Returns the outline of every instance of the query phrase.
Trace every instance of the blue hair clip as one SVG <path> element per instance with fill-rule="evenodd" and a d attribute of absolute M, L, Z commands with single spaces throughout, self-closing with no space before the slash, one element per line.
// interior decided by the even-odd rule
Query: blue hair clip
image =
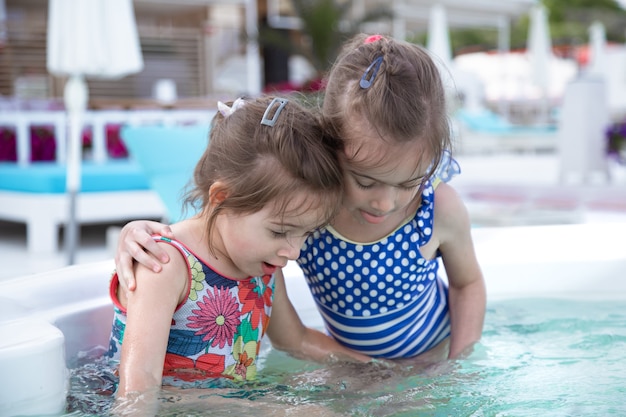
<path fill-rule="evenodd" d="M 266 109 L 263 115 L 261 122 L 262 125 L 273 127 L 275 124 L 279 115 L 285 106 L 287 104 L 288 100 L 284 98 L 274 98 L 270 103 Z M 278 107 L 275 111 L 271 119 L 268 118 L 271 110 L 274 108 L 276 103 L 280 103 Z"/>
<path fill-rule="evenodd" d="M 371 63 L 364 73 L 359 83 L 360 87 L 363 89 L 369 88 L 372 84 L 379 70 L 381 64 L 383 60 L 383 56 L 379 56 Z M 369 74 L 369 79 L 367 78 Z"/>

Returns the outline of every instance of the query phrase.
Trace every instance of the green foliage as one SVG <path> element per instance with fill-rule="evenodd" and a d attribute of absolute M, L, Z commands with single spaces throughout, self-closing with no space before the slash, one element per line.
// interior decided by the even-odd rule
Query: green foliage
<path fill-rule="evenodd" d="M 543 0 L 542 3 L 547 7 L 553 45 L 573 46 L 587 43 L 589 36 L 588 31 L 592 21 L 600 21 L 605 25 L 607 40 L 617 42 L 624 42 L 624 29 L 626 25 L 626 13 L 615 0 Z M 469 50 L 485 50 L 497 48 L 497 30 L 493 28 L 482 28 L 478 29 L 466 29 L 452 30 L 450 35 L 452 47 L 456 53 L 465 52 Z M 529 17 L 526 15 L 511 23 L 510 49 L 524 48 L 527 42 L 529 22 Z"/>
<path fill-rule="evenodd" d="M 269 45 L 279 48 L 292 54 L 300 54 L 307 58 L 321 76 L 332 64 L 337 56 L 340 47 L 346 39 L 359 32 L 362 24 L 393 18 L 393 13 L 390 7 L 380 6 L 369 10 L 364 14 L 355 19 L 351 19 L 348 14 L 353 7 L 353 0 L 292 0 L 295 13 L 302 23 L 301 36 L 286 36 L 278 31 L 267 28 L 259 31 L 259 40 L 262 45 Z"/>
<path fill-rule="evenodd" d="M 340 30 L 340 22 L 346 17 L 352 2 L 351 1 L 339 4 L 334 0 L 293 0 L 293 4 L 297 15 L 301 18 L 303 25 L 303 31 L 308 38 L 300 49 L 318 71 L 323 71 L 336 55 L 338 45 L 342 43 L 345 35 Z"/>
<path fill-rule="evenodd" d="M 263 45 L 270 45 L 281 49 L 291 54 L 299 54 L 307 58 L 321 77 L 328 69 L 337 56 L 339 48 L 345 40 L 360 31 L 360 27 L 365 23 L 390 19 L 394 16 L 391 7 L 383 5 L 372 9 L 356 19 L 350 18 L 349 14 L 355 0 L 291 0 L 295 11 L 303 24 L 299 35 L 291 34 L 286 37 L 285 32 L 266 28 L 260 29 L 259 42 Z M 543 0 L 542 3 L 547 7 L 553 45 L 573 46 L 587 43 L 589 27 L 594 20 L 600 21 L 605 25 L 608 41 L 624 42 L 624 29 L 626 25 L 626 13 L 615 0 Z M 480 50 L 492 50 L 498 48 L 498 31 L 493 27 L 473 29 L 458 29 L 449 31 L 452 49 L 457 53 Z M 510 48 L 515 49 L 525 48 L 528 36 L 529 20 L 528 15 L 523 15 L 511 24 Z M 424 45 L 426 41 L 426 34 L 424 33 L 407 40 Z"/>
<path fill-rule="evenodd" d="M 565 22 L 571 17 L 569 15 L 572 10 L 584 10 L 588 12 L 594 10 L 600 10 L 614 12 L 619 12 L 621 9 L 618 3 L 614 0 L 543 0 L 542 2 L 550 12 L 550 23 Z"/>

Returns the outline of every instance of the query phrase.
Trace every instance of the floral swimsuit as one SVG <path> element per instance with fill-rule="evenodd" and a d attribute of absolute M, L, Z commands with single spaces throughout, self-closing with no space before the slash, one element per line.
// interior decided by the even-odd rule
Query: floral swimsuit
<path fill-rule="evenodd" d="M 222 276 L 198 258 L 180 242 L 160 236 L 154 236 L 155 241 L 172 245 L 180 251 L 187 261 L 189 268 L 190 289 L 187 297 L 177 308 L 173 315 L 165 359 L 163 375 L 186 381 L 190 381 L 215 377 L 225 377 L 237 380 L 249 380 L 255 378 L 257 367 L 257 359 L 261 340 L 267 328 L 271 312 L 274 292 L 274 276 L 253 277 L 245 280 L 235 280 Z M 114 274 L 110 285 L 110 294 L 115 306 L 108 357 L 119 360 L 126 322 L 126 311 L 117 300 L 116 291 L 119 284 L 117 274 Z"/>

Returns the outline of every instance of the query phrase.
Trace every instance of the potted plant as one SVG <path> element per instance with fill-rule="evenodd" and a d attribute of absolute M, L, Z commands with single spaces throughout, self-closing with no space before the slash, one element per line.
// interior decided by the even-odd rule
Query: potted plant
<path fill-rule="evenodd" d="M 350 18 L 349 14 L 352 9 L 354 0 L 291 0 L 295 17 L 299 18 L 302 28 L 289 36 L 284 36 L 284 32 L 278 31 L 269 27 L 259 28 L 259 43 L 266 46 L 270 45 L 280 49 L 289 54 L 296 54 L 305 57 L 315 70 L 316 74 L 314 78 L 301 89 L 306 92 L 316 92 L 323 88 L 322 80 L 326 72 L 334 61 L 343 42 L 350 37 L 360 31 L 360 27 L 366 23 L 393 19 L 393 12 L 390 6 L 382 5 L 369 8 L 356 18 Z"/>
<path fill-rule="evenodd" d="M 609 158 L 616 161 L 620 164 L 626 166 L 626 119 L 621 121 L 613 123 L 607 128 L 606 133 L 607 146 L 606 148 Z"/>
<path fill-rule="evenodd" d="M 621 184 L 626 182 L 626 119 L 622 119 L 624 120 L 612 123 L 605 131 L 606 145 L 606 151 L 608 158 L 608 166 L 610 178 L 612 182 Z"/>

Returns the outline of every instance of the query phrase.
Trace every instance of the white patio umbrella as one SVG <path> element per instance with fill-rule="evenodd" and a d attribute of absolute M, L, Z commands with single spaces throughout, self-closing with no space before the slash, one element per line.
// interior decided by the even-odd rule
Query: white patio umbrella
<path fill-rule="evenodd" d="M 587 72 L 590 75 L 594 75 L 606 77 L 607 65 L 606 42 L 606 35 L 604 25 L 600 22 L 596 21 L 589 26 L 590 59 Z"/>
<path fill-rule="evenodd" d="M 449 31 L 447 22 L 446 11 L 443 5 L 437 3 L 431 6 L 428 27 L 427 49 L 437 56 L 441 62 L 446 68 L 450 68 L 452 60 L 452 55 L 449 35 Z"/>
<path fill-rule="evenodd" d="M 549 95 L 548 91 L 551 81 L 550 75 L 552 62 L 554 57 L 552 51 L 552 45 L 546 9 L 543 5 L 539 4 L 534 6 L 530 13 L 530 21 L 527 45 L 527 54 L 531 67 L 531 78 L 532 82 L 539 90 L 541 97 L 540 101 L 541 105 L 541 115 L 546 121 L 549 107 Z"/>
<path fill-rule="evenodd" d="M 77 195 L 80 191 L 81 183 L 81 133 L 84 115 L 88 100 L 88 89 L 84 77 L 105 78 L 119 78 L 142 70 L 143 62 L 135 20 L 132 0 L 49 0 L 47 44 L 47 67 L 49 72 L 57 76 L 69 76 L 64 93 L 65 106 L 68 116 L 68 146 L 66 190 L 68 194 L 69 210 L 66 228 L 66 238 L 69 264 L 73 264 L 78 241 L 78 228 L 76 216 Z"/>
<path fill-rule="evenodd" d="M 443 83 L 448 95 L 454 96 L 456 92 L 456 88 L 453 77 L 453 68 L 452 51 L 450 42 L 449 31 L 445 7 L 438 3 L 431 6 L 430 11 L 428 25 L 428 36 L 426 48 L 430 51 L 440 72 Z"/>

